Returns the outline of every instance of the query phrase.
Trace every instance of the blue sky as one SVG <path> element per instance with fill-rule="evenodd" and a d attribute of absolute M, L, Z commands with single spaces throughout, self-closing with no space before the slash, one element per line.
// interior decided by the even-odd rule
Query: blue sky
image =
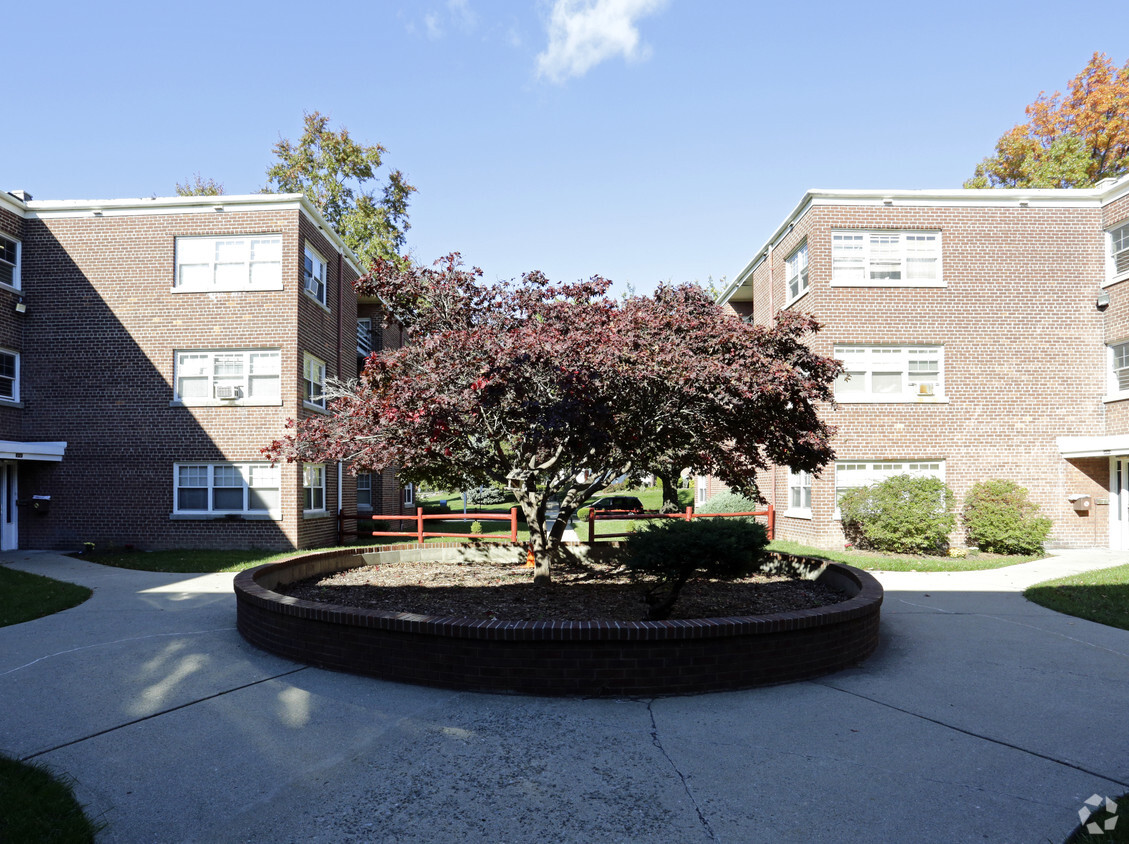
<path fill-rule="evenodd" d="M 442 0 L 299 3 L 202 1 L 193 4 L 53 2 L 13 4 L 6 12 L 9 124 L 0 143 L 3 189 L 25 188 L 38 199 L 165 196 L 195 172 L 223 183 L 229 193 L 253 193 L 263 186 L 274 141 L 300 135 L 303 110 L 321 110 L 360 140 L 387 146 L 386 165 L 403 170 L 415 186 L 407 246 L 421 262 L 458 250 L 490 278 L 510 278 L 536 268 L 561 281 L 599 274 L 644 292 L 660 281 L 733 277 L 808 188 L 957 188 L 1041 90 L 1061 90 L 1098 50 L 1122 64 L 1129 55 L 1116 21 L 1124 16 L 1120 4 L 1098 2 L 1081 15 L 1058 3 L 829 3 L 775 4 L 713 0 Z"/>

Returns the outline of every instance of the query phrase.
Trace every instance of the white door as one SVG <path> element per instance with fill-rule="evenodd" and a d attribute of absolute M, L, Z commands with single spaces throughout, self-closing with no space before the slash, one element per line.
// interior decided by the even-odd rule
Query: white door
<path fill-rule="evenodd" d="M 1129 550 L 1129 457 L 1112 457 L 1111 461 L 1110 482 L 1110 548 L 1114 550 Z"/>
<path fill-rule="evenodd" d="M 2 461 L 0 465 L 0 551 L 13 550 L 18 548 L 18 516 L 16 508 L 17 488 L 17 464 L 12 461 Z"/>

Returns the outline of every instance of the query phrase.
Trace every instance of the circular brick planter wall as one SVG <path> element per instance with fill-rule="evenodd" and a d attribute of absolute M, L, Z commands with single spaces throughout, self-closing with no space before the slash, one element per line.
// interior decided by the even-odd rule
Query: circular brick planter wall
<path fill-rule="evenodd" d="M 466 545 L 429 546 L 422 550 L 414 546 L 359 553 L 351 550 L 306 556 L 241 572 L 235 579 L 239 631 L 247 641 L 275 654 L 315 666 L 410 683 L 460 689 L 550 695 L 649 696 L 744 688 L 800 680 L 836 671 L 864 660 L 877 647 L 882 587 L 867 572 L 830 563 L 819 577 L 852 597 L 840 603 L 820 608 L 760 616 L 645 622 L 511 622 L 370 611 L 296 599 L 271 590 L 276 585 L 365 564 L 394 565 L 397 560 L 468 554 Z M 780 565 L 819 568 L 820 561 L 777 555 Z"/>

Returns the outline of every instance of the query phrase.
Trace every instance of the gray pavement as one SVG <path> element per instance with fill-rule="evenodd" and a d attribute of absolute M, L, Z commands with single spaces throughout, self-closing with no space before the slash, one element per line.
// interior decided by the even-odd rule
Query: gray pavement
<path fill-rule="evenodd" d="M 887 589 L 880 649 L 864 665 L 813 681 L 748 691 L 648 700 L 540 699 L 419 688 L 308 668 L 256 650 L 237 635 L 230 575 L 170 575 L 111 569 L 40 551 L 0 554 L 2 564 L 93 587 L 94 598 L 67 612 L 0 630 L 0 752 L 35 759 L 75 778 L 78 798 L 108 823 L 103 842 L 620 841 L 661 842 L 1062 842 L 1086 797 L 1129 792 L 1129 633 L 1060 615 L 1024 601 L 1018 590 L 1051 576 L 1129 562 L 1129 554 L 1076 550 L 1012 569 L 960 574 L 879 574 Z"/>

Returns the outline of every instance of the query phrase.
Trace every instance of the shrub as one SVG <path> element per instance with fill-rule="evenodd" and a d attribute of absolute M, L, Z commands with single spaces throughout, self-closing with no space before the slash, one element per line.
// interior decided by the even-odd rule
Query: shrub
<path fill-rule="evenodd" d="M 478 535 L 483 534 L 483 526 L 480 520 L 475 520 L 471 522 L 470 529 L 471 534 Z"/>
<path fill-rule="evenodd" d="M 467 501 L 468 505 L 491 505 L 504 503 L 507 499 L 507 492 L 500 487 L 488 486 L 467 490 Z"/>
<path fill-rule="evenodd" d="M 856 545 L 886 552 L 921 554 L 945 551 L 947 539 L 955 524 L 952 492 L 942 481 L 932 478 L 897 475 L 869 487 L 848 491 L 840 500 L 843 528 L 848 540 Z"/>
<path fill-rule="evenodd" d="M 1028 490 L 1009 480 L 993 479 L 974 484 L 966 496 L 962 514 L 968 542 L 985 551 L 1007 554 L 1032 554 L 1040 552 L 1052 526 L 1051 519 L 1038 516 L 1039 506 L 1028 500 Z"/>
<path fill-rule="evenodd" d="M 650 607 L 647 619 L 658 620 L 667 618 L 683 586 L 694 577 L 729 580 L 746 576 L 758 570 L 765 560 L 764 550 L 768 543 L 766 528 L 761 524 L 740 519 L 703 519 L 688 521 L 671 519 L 654 522 L 628 537 L 624 544 L 625 565 L 634 577 L 658 581 L 648 591 L 646 599 Z"/>
<path fill-rule="evenodd" d="M 697 510 L 703 513 L 723 513 L 754 512 L 760 510 L 764 505 L 754 499 L 732 492 L 725 492 L 714 495 Z M 739 520 L 746 522 L 755 522 L 755 517 L 749 517 Z"/>

